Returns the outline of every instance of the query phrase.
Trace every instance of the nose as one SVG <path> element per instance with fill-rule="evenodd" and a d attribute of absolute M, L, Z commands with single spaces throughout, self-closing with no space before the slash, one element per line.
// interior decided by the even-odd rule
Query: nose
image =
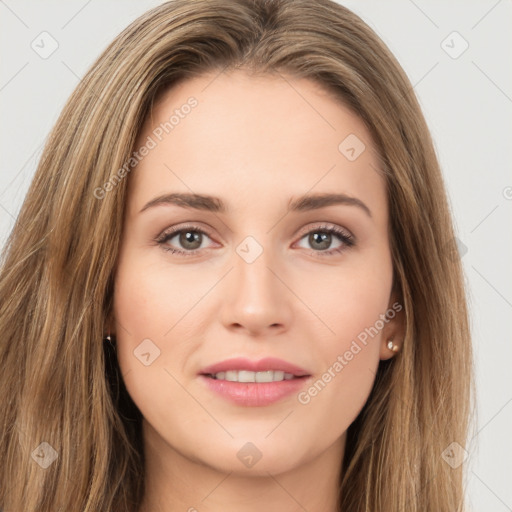
<path fill-rule="evenodd" d="M 232 259 L 234 267 L 227 277 L 227 282 L 224 290 L 225 296 L 222 307 L 221 318 L 223 325 L 229 330 L 243 332 L 252 336 L 268 336 L 278 334 L 289 328 L 292 315 L 292 302 L 293 296 L 281 266 L 271 254 L 271 250 L 264 250 L 254 261 L 249 262 L 235 252 Z"/>

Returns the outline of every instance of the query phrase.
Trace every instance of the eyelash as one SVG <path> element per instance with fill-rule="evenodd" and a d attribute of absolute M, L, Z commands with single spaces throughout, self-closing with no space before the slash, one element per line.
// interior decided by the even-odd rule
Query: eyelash
<path fill-rule="evenodd" d="M 355 239 L 348 231 L 334 226 L 330 227 L 325 225 L 322 225 L 309 230 L 301 236 L 299 240 L 301 240 L 308 235 L 312 233 L 324 233 L 333 234 L 344 244 L 338 248 L 325 251 L 319 251 L 311 250 L 311 252 L 321 257 L 334 255 L 340 253 L 349 248 L 355 245 Z M 172 254 L 179 254 L 183 256 L 194 256 L 203 249 L 198 249 L 186 251 L 165 246 L 165 243 L 176 236 L 184 232 L 197 232 L 205 235 L 211 238 L 207 232 L 195 225 L 189 225 L 177 229 L 173 229 L 165 231 L 154 240 L 163 250 Z"/>

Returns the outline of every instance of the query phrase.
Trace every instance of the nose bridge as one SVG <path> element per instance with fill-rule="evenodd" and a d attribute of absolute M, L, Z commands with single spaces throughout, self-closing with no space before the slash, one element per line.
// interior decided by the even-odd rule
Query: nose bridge
<path fill-rule="evenodd" d="M 267 246 L 263 246 L 264 241 L 257 240 L 254 236 L 248 236 L 236 247 L 233 256 L 233 270 L 230 274 L 230 283 L 227 297 L 224 302 L 224 309 L 223 318 L 225 323 L 230 325 L 237 324 L 251 331 L 258 331 L 276 325 L 283 325 L 288 323 L 289 315 L 289 293 L 281 281 L 275 274 L 279 272 L 279 264 L 276 259 L 275 252 L 268 245 L 270 238 L 266 237 Z"/>

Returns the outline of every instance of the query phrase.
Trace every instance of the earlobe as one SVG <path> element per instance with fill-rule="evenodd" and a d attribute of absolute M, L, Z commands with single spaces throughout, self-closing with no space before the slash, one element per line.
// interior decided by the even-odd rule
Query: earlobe
<path fill-rule="evenodd" d="M 380 359 L 385 360 L 389 359 L 401 351 L 404 339 L 405 339 L 405 310 L 398 300 L 394 300 L 396 296 L 394 293 L 390 302 L 392 305 L 386 314 L 388 321 L 382 333 L 380 355 Z"/>
<path fill-rule="evenodd" d="M 401 342 L 395 342 L 393 338 L 386 339 L 385 337 L 381 349 L 380 359 L 385 360 L 389 359 L 397 354 L 401 349 Z"/>

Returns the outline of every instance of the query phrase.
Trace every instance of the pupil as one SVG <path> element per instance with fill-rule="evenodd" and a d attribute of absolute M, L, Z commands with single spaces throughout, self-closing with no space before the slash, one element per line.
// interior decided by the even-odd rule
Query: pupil
<path fill-rule="evenodd" d="M 182 233 L 180 237 L 180 242 L 183 247 L 190 249 L 196 249 L 201 246 L 200 233 L 187 231 Z M 197 244 L 198 240 L 200 242 Z"/>
<path fill-rule="evenodd" d="M 330 238 L 331 234 L 329 233 L 313 233 L 310 237 L 310 242 L 313 246 L 318 243 L 320 243 L 320 247 L 317 248 L 326 249 L 329 247 L 330 243 Z"/>

